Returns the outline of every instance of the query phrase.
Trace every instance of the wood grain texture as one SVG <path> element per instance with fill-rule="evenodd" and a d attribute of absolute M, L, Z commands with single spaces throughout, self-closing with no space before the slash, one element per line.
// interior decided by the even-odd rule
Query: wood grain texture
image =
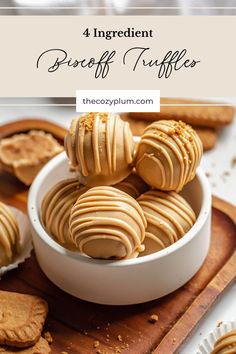
<path fill-rule="evenodd" d="M 136 306 L 105 306 L 93 304 L 74 298 L 59 289 L 49 281 L 40 269 L 34 255 L 16 270 L 9 273 L 1 280 L 0 285 L 1 289 L 39 295 L 48 300 L 50 311 L 46 328 L 50 330 L 54 340 L 52 346 L 52 354 L 59 354 L 64 350 L 71 354 L 90 354 L 98 352 L 93 343 L 99 341 L 99 349 L 104 353 L 121 353 L 144 354 L 154 353 L 169 354 L 174 353 L 183 343 L 194 327 L 206 313 L 210 307 L 219 297 L 225 289 L 235 279 L 235 263 L 236 229 L 232 220 L 224 213 L 217 209 L 213 209 L 212 239 L 210 251 L 206 261 L 200 270 L 185 286 L 171 294 L 158 300 Z M 9 194 L 4 196 L 4 201 L 24 209 L 24 201 L 27 195 L 26 191 L 21 191 L 18 185 L 16 198 Z M 152 313 L 158 314 L 159 319 L 155 324 L 151 324 L 147 321 Z M 217 206 L 232 210 L 232 207 L 217 200 Z"/>
<path fill-rule="evenodd" d="M 49 330 L 53 338 L 52 349 L 52 354 L 60 354 L 64 352 L 71 354 L 116 354 L 120 353 L 125 354 L 169 354 L 176 353 L 195 327 L 213 304 L 222 294 L 235 278 L 236 258 L 236 208 L 214 197 L 214 203 L 212 223 L 212 237 L 210 250 L 207 258 L 200 270 L 188 283 L 173 293 L 158 300 L 139 305 L 129 306 L 106 306 L 89 303 L 75 298 L 67 294 L 52 284 L 40 269 L 34 254 L 23 264 L 17 269 L 6 274 L 0 282 L 0 289 L 38 295 L 47 300 L 49 304 L 49 314 L 46 325 L 45 330 Z M 26 212 L 27 188 L 10 175 L 0 170 L 0 200 L 17 207 Z M 158 321 L 153 324 L 149 323 L 149 319 L 152 314 L 158 314 Z M 99 345 L 96 349 L 94 345 L 95 341 L 99 341 Z"/>

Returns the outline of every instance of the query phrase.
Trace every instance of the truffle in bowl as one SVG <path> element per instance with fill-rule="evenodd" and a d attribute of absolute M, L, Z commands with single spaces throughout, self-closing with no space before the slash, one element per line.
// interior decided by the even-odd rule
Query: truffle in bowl
<path fill-rule="evenodd" d="M 196 221 L 190 230 L 179 240 L 170 246 L 158 252 L 141 257 L 121 260 L 106 260 L 94 259 L 80 253 L 69 250 L 59 244 L 46 232 L 41 219 L 41 204 L 44 196 L 51 187 L 61 180 L 75 177 L 74 173 L 68 171 L 68 165 L 65 153 L 61 153 L 47 164 L 37 176 L 30 189 L 28 201 L 28 211 L 32 230 L 34 246 L 38 261 L 43 271 L 52 282 L 65 291 L 81 299 L 101 304 L 118 305 L 125 305 L 141 303 L 156 299 L 170 293 L 185 284 L 199 269 L 205 260 L 209 248 L 210 238 L 211 208 L 211 196 L 209 184 L 201 169 L 197 170 L 196 177 L 186 185 L 181 193 L 191 206 L 196 215 Z"/>

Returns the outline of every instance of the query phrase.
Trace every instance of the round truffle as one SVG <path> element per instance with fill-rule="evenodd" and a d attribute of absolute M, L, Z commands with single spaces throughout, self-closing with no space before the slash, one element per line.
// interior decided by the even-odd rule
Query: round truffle
<path fill-rule="evenodd" d="M 134 143 L 132 134 L 128 123 L 121 120 L 118 114 L 98 113 L 84 114 L 72 121 L 70 129 L 65 138 L 65 149 L 70 162 L 71 167 L 79 172 L 79 178 L 82 183 L 89 186 L 110 185 L 117 183 L 129 175 L 132 169 L 132 165 L 134 156 Z"/>
<path fill-rule="evenodd" d="M 138 198 L 138 197 L 149 189 L 149 186 L 134 172 L 132 172 L 129 176 L 122 181 L 112 186 L 128 194 L 134 198 L 134 199 Z"/>
<path fill-rule="evenodd" d="M 70 240 L 69 233 L 69 222 L 70 212 L 72 207 L 80 195 L 87 191 L 87 188 L 84 186 L 79 184 L 78 180 L 74 178 L 70 179 L 67 179 L 59 182 L 48 191 L 44 197 L 42 202 L 41 209 L 41 214 L 43 223 L 48 233 L 58 242 L 68 248 L 73 248 L 73 245 Z"/>
<path fill-rule="evenodd" d="M 14 258 L 20 251 L 20 235 L 18 226 L 17 221 L 14 215 L 9 207 L 4 204 L 5 203 L 0 202 L 0 267 L 5 266 L 13 262 Z"/>
<path fill-rule="evenodd" d="M 181 191 L 185 184 L 192 180 L 196 173 L 196 169 L 199 164 L 202 154 L 202 144 L 200 139 L 196 132 L 188 125 L 180 121 L 169 121 L 162 120 L 153 123 L 145 129 L 137 150 L 136 163 L 136 170 L 143 180 L 155 189 L 170 191 L 170 190 Z"/>
<path fill-rule="evenodd" d="M 225 334 L 217 340 L 211 353 L 212 354 L 230 354 L 236 353 L 236 330 L 233 330 Z"/>
<path fill-rule="evenodd" d="M 145 250 L 142 255 L 150 254 L 161 250 L 171 245 L 184 236 L 187 231 L 192 227 L 196 219 L 195 214 L 191 207 L 184 198 L 175 192 L 167 192 L 152 190 L 143 194 L 137 199 L 143 211 L 147 221 L 147 225 L 144 243 L 145 247 Z"/>
<path fill-rule="evenodd" d="M 135 199 L 123 192 L 115 188 L 106 186 L 95 187 L 90 189 L 79 198 L 71 210 L 70 223 L 70 234 L 73 242 L 80 251 L 94 258 L 109 259 L 135 258 L 143 249 L 142 241 L 143 242 L 145 235 L 146 220 L 141 208 Z"/>

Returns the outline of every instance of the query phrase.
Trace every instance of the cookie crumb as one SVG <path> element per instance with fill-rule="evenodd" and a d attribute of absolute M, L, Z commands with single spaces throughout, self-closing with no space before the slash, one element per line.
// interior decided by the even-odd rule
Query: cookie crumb
<path fill-rule="evenodd" d="M 236 167 L 236 157 L 233 157 L 231 161 L 231 165 L 232 169 L 234 167 Z"/>
<path fill-rule="evenodd" d="M 172 343 L 172 345 L 174 345 L 176 341 L 176 338 L 173 338 Z"/>
<path fill-rule="evenodd" d="M 211 173 L 206 171 L 205 174 L 207 178 L 210 178 L 211 177 Z"/>
<path fill-rule="evenodd" d="M 97 348 L 100 344 L 100 342 L 98 341 L 94 341 L 93 346 L 95 348 Z"/>
<path fill-rule="evenodd" d="M 118 335 L 117 338 L 121 343 L 123 340 L 121 335 Z"/>
<path fill-rule="evenodd" d="M 158 315 L 154 314 L 153 314 L 149 317 L 148 322 L 152 324 L 153 324 L 157 322 L 158 320 Z"/>
<path fill-rule="evenodd" d="M 125 344 L 120 347 L 123 349 L 128 349 L 129 348 L 129 344 L 127 343 L 123 343 Z"/>
<path fill-rule="evenodd" d="M 223 321 L 220 321 L 217 325 L 217 327 L 220 327 L 223 323 Z"/>
<path fill-rule="evenodd" d="M 46 332 L 45 332 L 43 336 L 46 341 L 50 344 L 53 342 L 53 339 L 50 332 L 48 331 Z"/>
<path fill-rule="evenodd" d="M 230 172 L 228 171 L 224 171 L 223 175 L 225 176 L 229 176 L 230 174 Z"/>

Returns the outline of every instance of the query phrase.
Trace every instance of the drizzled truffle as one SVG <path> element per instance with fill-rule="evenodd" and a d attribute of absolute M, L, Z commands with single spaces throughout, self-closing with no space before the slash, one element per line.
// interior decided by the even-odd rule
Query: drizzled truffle
<path fill-rule="evenodd" d="M 202 155 L 202 144 L 196 132 L 188 125 L 180 121 L 169 121 L 161 120 L 153 123 L 145 129 L 138 147 L 136 159 L 136 171 L 144 181 L 154 188 L 168 191 L 170 190 L 181 191 L 185 184 L 192 180 L 194 177 Z"/>
<path fill-rule="evenodd" d="M 211 353 L 212 354 L 231 354 L 236 353 L 236 329 L 225 334 L 217 340 Z"/>
<path fill-rule="evenodd" d="M 132 172 L 129 176 L 122 181 L 114 185 L 114 187 L 128 194 L 134 198 L 134 199 L 138 198 L 138 197 L 149 189 L 149 186 L 134 172 Z"/>
<path fill-rule="evenodd" d="M 69 218 L 71 209 L 80 195 L 84 193 L 87 189 L 87 188 L 79 184 L 78 180 L 74 178 L 58 182 L 57 184 L 50 189 L 44 197 L 41 207 L 41 211 L 42 219 L 44 225 L 48 233 L 57 241 L 61 244 L 71 248 L 73 245 L 70 240 L 69 233 Z"/>
<path fill-rule="evenodd" d="M 17 221 L 15 217 L 9 207 L 4 204 L 5 203 L 0 202 L 0 267 L 7 265 L 13 262 L 14 258 L 20 251 L 20 236 Z"/>
<path fill-rule="evenodd" d="M 93 258 L 110 259 L 117 259 L 138 257 L 139 252 L 143 250 L 142 242 L 144 241 L 146 222 L 142 210 L 137 201 L 127 194 L 115 188 L 107 186 L 95 187 L 90 189 L 79 198 L 72 209 L 69 223 L 70 229 L 70 233 L 72 241 L 80 251 Z"/>
<path fill-rule="evenodd" d="M 184 236 L 187 231 L 192 227 L 196 219 L 195 214 L 191 207 L 184 198 L 175 192 L 167 192 L 152 190 L 143 194 L 137 199 L 144 213 L 147 223 L 146 233 L 144 242 L 145 250 L 142 255 L 150 254 L 161 250 L 171 245 Z"/>
<path fill-rule="evenodd" d="M 84 114 L 72 121 L 70 129 L 65 138 L 65 149 L 70 162 L 71 167 L 79 172 L 79 178 L 82 183 L 89 186 L 106 185 L 111 185 L 119 182 L 129 175 L 132 169 L 134 153 L 134 146 L 133 137 L 128 123 L 121 120 L 118 114 L 100 113 Z"/>

